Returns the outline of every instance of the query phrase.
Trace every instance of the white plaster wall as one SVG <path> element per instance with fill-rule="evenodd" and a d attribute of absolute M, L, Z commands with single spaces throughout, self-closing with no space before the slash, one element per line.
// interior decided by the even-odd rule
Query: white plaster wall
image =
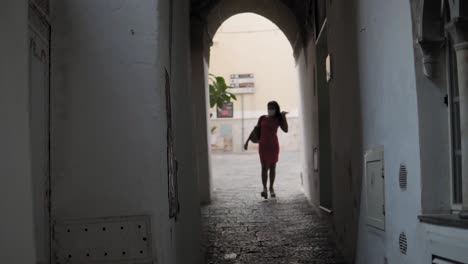
<path fill-rule="evenodd" d="M 358 261 L 365 256 L 365 263 L 373 263 L 380 262 L 385 255 L 390 263 L 421 263 L 420 255 L 423 249 L 417 239 L 419 222 L 417 217 L 421 212 L 421 194 L 419 138 L 416 91 L 412 42 L 411 18 L 409 2 L 404 0 L 394 1 L 366 1 L 358 1 L 359 18 L 354 32 L 359 35 L 358 43 L 359 69 L 359 76 L 361 92 L 363 145 L 364 149 L 379 145 L 384 145 L 385 165 L 385 187 L 386 229 L 385 234 L 374 235 L 368 231 L 362 217 L 366 214 L 365 209 L 361 211 L 361 221 L 359 230 Z M 407 191 L 401 192 L 398 183 L 398 171 L 401 163 L 406 163 L 409 173 Z M 408 253 L 405 257 L 399 253 L 398 240 L 400 232 L 405 232 L 408 238 Z M 364 209 L 363 200 L 361 200 L 361 209 Z M 365 28 L 364 33 L 356 33 Z M 366 242 L 360 238 L 367 238 Z"/>
<path fill-rule="evenodd" d="M 315 91 L 315 76 L 316 72 L 315 67 L 315 45 L 313 41 L 309 41 L 308 45 L 302 49 L 297 59 L 300 93 L 300 107 L 302 115 L 301 129 L 303 133 L 300 143 L 302 153 L 301 157 L 303 184 L 304 191 L 311 204 L 318 210 L 320 193 L 319 186 L 318 173 L 314 169 L 313 152 L 314 148 L 318 147 L 318 115 L 317 92 Z"/>
<path fill-rule="evenodd" d="M 467 263 L 466 246 L 467 231 L 460 229 L 421 224 L 417 217 L 422 213 L 443 213 L 448 211 L 448 151 L 447 110 L 443 102 L 444 90 L 439 88 L 444 86 L 444 77 L 432 81 L 423 76 L 420 61 L 419 47 L 413 43 L 412 25 L 409 1 L 378 1 L 357 0 L 342 2 L 331 2 L 328 15 L 329 48 L 332 55 L 332 70 L 333 78 L 330 84 L 333 157 L 333 226 L 338 244 L 351 262 L 362 263 L 385 263 L 429 263 L 433 254 Z M 383 146 L 385 151 L 386 232 L 379 231 L 366 225 L 365 192 L 363 181 L 363 155 L 365 151 L 376 146 Z M 312 204 L 319 205 L 318 175 L 314 175 L 308 164 L 312 164 L 311 155 L 305 148 L 304 189 Z M 315 47 L 300 55 L 298 62 L 301 74 L 301 88 L 310 81 L 305 73 L 309 72 L 303 54 L 314 57 Z M 408 166 L 408 189 L 402 193 L 398 184 L 398 168 L 402 162 Z M 405 232 L 408 238 L 408 255 L 402 255 L 399 250 L 398 237 L 401 232 Z M 318 139 L 306 135 L 304 146 L 315 145 Z M 312 106 L 303 105 L 303 112 L 308 107 L 313 109 L 317 101 L 312 99 Z M 445 66 L 442 61 L 437 72 L 442 73 Z M 302 96 L 306 96 L 308 89 L 301 89 Z M 302 118 L 312 120 L 314 115 Z M 310 72 L 309 78 L 314 78 Z"/>
<path fill-rule="evenodd" d="M 410 7 L 408 1 L 401 0 L 393 1 L 358 0 L 346 2 L 332 2 L 329 11 L 329 44 L 333 59 L 334 80 L 330 84 L 331 94 L 332 134 L 334 179 L 334 223 L 339 243 L 353 249 L 353 227 L 358 227 L 356 263 L 383 263 L 386 256 L 389 263 L 420 263 L 422 248 L 418 240 L 418 215 L 421 211 L 421 201 L 419 136 L 412 39 Z M 386 222 L 385 233 L 366 226 L 365 189 L 361 190 L 362 172 L 362 156 L 365 150 L 383 145 L 385 154 L 385 194 Z M 401 192 L 398 185 L 398 170 L 401 162 L 407 165 L 409 173 L 407 191 Z M 398 237 L 401 232 L 405 232 L 408 238 L 409 249 L 406 257 L 399 254 Z M 361 131 L 362 148 L 353 142 L 353 138 L 359 140 L 352 131 L 350 136 L 347 129 L 357 132 Z M 351 221 L 346 216 L 353 215 L 353 202 L 359 204 L 358 215 Z M 355 93 L 352 97 L 347 96 L 349 89 Z M 353 224 L 359 218 L 359 225 Z M 353 128 L 354 124 L 361 127 Z M 355 104 L 360 104 L 356 110 Z"/>
<path fill-rule="evenodd" d="M 176 151 L 179 162 L 179 188 L 181 213 L 177 222 L 169 219 L 168 210 L 166 147 L 166 121 L 164 68 L 170 69 L 169 46 L 169 1 L 142 0 L 138 1 L 78 1 L 53 1 L 52 10 L 53 41 L 52 120 L 52 170 L 53 204 L 52 212 L 54 220 L 75 219 L 94 217 L 136 215 L 148 215 L 152 216 L 153 250 L 154 260 L 158 263 L 187 263 L 185 258 L 190 256 L 192 261 L 199 258 L 198 243 L 199 218 L 196 182 L 192 169 L 191 159 L 193 154 L 188 118 L 175 101 L 184 103 L 185 92 L 189 90 L 188 17 L 188 1 L 174 1 L 172 81 L 173 111 Z"/>
<path fill-rule="evenodd" d="M 430 263 L 432 260 L 432 255 L 460 262 L 461 263 L 468 263 L 468 230 L 465 229 L 445 227 L 426 224 L 421 224 L 419 229 L 420 233 L 418 238 L 421 242 L 423 250 L 420 255 L 422 255 L 419 263 Z"/>
<path fill-rule="evenodd" d="M 3 214 L 0 218 L 0 258 L 2 263 L 36 263 L 36 251 L 34 238 L 32 188 L 29 121 L 28 54 L 28 17 L 27 0 L 7 0 L 2 2 L 2 7 L 0 11 L 0 30 L 1 34 L 0 49 L 2 60 L 0 60 L 0 120 L 1 124 L 0 135 L 0 189 L 0 210 Z"/>
<path fill-rule="evenodd" d="M 176 154 L 179 164 L 179 171 L 178 175 L 179 183 L 180 214 L 177 221 L 176 238 L 177 253 L 176 254 L 176 263 L 182 264 L 191 263 L 202 263 L 201 240 L 201 219 L 196 156 L 197 154 L 195 144 L 204 144 L 197 141 L 196 135 L 193 129 L 194 124 L 197 120 L 192 119 L 191 111 L 192 95 L 195 92 L 192 86 L 191 80 L 190 29 L 189 21 L 190 17 L 190 1 L 186 0 L 172 0 L 174 7 L 173 42 L 172 64 L 173 112 Z M 163 41 L 164 35 L 161 35 L 161 41 Z M 200 128 L 200 132 L 207 131 Z"/>
<path fill-rule="evenodd" d="M 209 106 L 208 89 L 208 64 L 206 56 L 210 53 L 205 29 L 202 22 L 192 19 L 191 24 L 191 65 L 192 69 L 191 73 L 192 101 L 191 105 L 192 111 L 193 129 L 195 136 L 194 142 L 198 142 L 195 146 L 196 150 L 196 156 L 194 159 L 196 163 L 198 183 L 200 198 L 200 202 L 204 204 L 209 203 L 211 199 L 211 186 L 212 178 L 209 142 L 208 121 L 209 117 L 208 110 Z"/>

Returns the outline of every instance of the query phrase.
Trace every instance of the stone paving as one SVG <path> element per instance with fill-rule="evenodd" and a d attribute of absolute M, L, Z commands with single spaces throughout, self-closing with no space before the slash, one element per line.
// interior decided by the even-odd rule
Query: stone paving
<path fill-rule="evenodd" d="M 307 201 L 300 187 L 299 153 L 282 153 L 277 170 L 277 179 L 275 185 L 277 197 L 266 200 L 260 197 L 261 185 L 258 154 L 215 154 L 212 158 L 212 163 L 214 178 L 214 195 L 212 204 L 202 208 L 204 239 L 204 245 L 206 252 L 206 263 L 211 264 L 225 263 L 246 264 L 294 264 L 305 263 L 318 264 L 345 263 L 330 238 L 329 227 L 313 210 Z"/>

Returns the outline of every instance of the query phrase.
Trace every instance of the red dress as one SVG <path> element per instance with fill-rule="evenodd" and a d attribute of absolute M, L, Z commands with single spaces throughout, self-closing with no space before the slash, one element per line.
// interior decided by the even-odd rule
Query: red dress
<path fill-rule="evenodd" d="M 279 154 L 279 143 L 277 135 L 277 132 L 280 125 L 278 118 L 274 117 L 264 117 L 261 121 L 261 131 L 259 145 L 259 154 L 262 165 L 266 167 L 270 167 L 274 165 L 278 162 Z"/>

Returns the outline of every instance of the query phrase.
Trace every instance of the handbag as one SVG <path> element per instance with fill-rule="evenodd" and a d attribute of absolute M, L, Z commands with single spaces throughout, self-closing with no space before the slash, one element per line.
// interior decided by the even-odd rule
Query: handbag
<path fill-rule="evenodd" d="M 251 132 L 249 137 L 250 141 L 252 141 L 254 143 L 259 143 L 260 139 L 260 128 L 257 124 L 257 126 L 255 126 L 253 130 Z"/>
<path fill-rule="evenodd" d="M 264 117 L 265 116 L 261 116 L 258 121 L 257 125 L 254 127 L 249 136 L 244 146 L 244 149 L 247 150 L 249 141 L 251 141 L 254 143 L 259 143 L 261 134 L 261 122 Z"/>

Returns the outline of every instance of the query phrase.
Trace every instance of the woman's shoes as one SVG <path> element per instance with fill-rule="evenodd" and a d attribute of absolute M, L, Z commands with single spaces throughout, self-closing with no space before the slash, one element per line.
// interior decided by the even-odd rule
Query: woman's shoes
<path fill-rule="evenodd" d="M 261 192 L 261 196 L 265 199 L 268 199 L 268 192 L 266 188 Z M 276 196 L 276 194 L 273 188 L 271 188 L 269 189 L 270 195 L 273 198 L 277 197 Z"/>
<path fill-rule="evenodd" d="M 277 197 L 276 196 L 275 192 L 273 188 L 270 188 L 270 196 L 273 198 Z"/>

